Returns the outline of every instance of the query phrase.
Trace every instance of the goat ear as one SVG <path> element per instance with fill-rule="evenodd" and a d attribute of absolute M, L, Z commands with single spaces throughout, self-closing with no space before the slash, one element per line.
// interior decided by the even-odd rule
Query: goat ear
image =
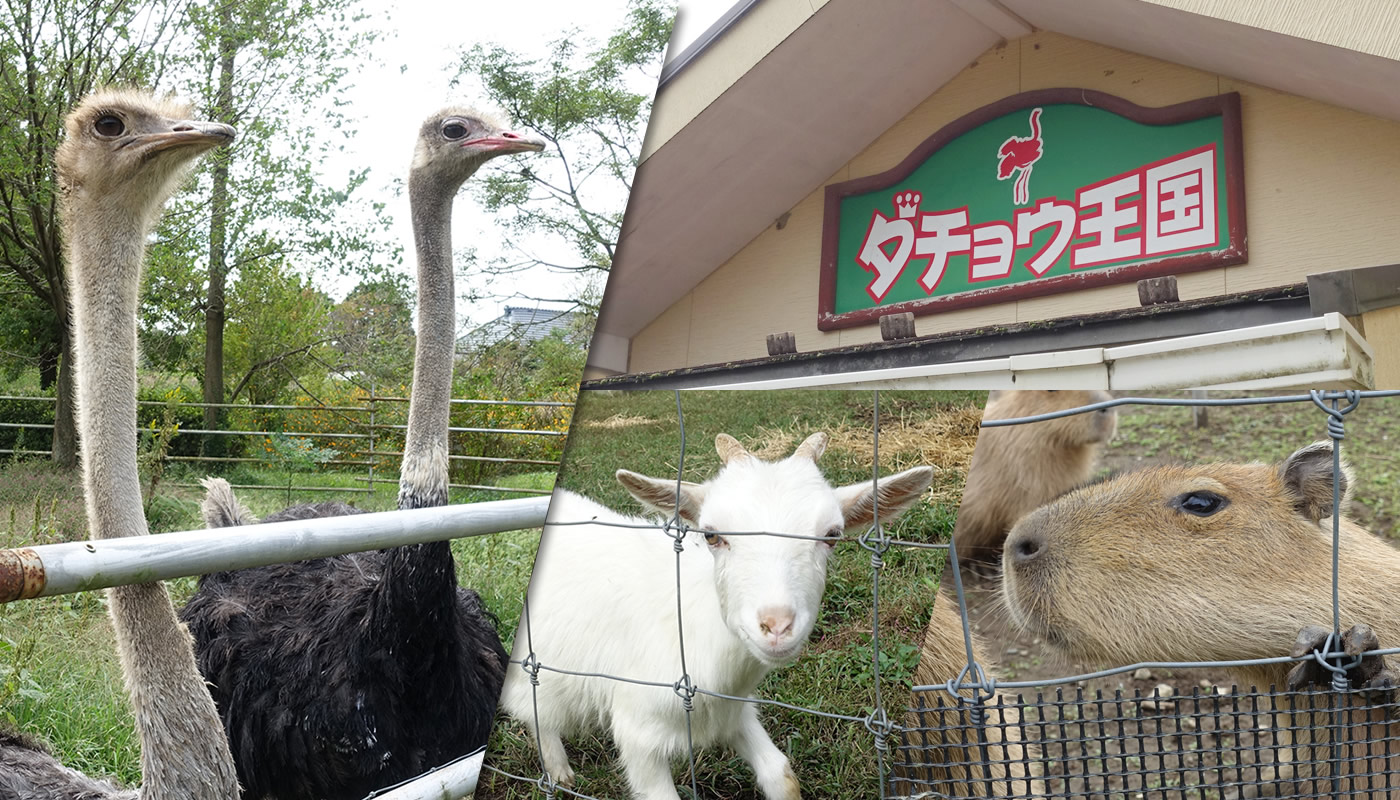
<path fill-rule="evenodd" d="M 1320 441 L 1300 449 L 1289 456 L 1280 467 L 1280 478 L 1284 486 L 1293 496 L 1296 510 L 1307 519 L 1314 522 L 1333 515 L 1333 444 L 1329 441 Z M 1350 468 L 1343 460 L 1338 480 L 1340 484 L 1341 512 L 1345 513 L 1349 502 L 1352 479 Z"/>
<path fill-rule="evenodd" d="M 828 441 L 828 435 L 823 432 L 818 432 L 811 435 L 799 445 L 792 455 L 793 459 L 800 457 L 816 462 L 825 451 Z"/>
<path fill-rule="evenodd" d="M 721 433 L 716 436 L 715 444 L 717 452 L 721 459 L 721 463 L 726 465 L 736 459 L 750 459 L 754 457 L 733 437 L 725 433 Z"/>
<path fill-rule="evenodd" d="M 615 477 L 631 495 L 649 509 L 669 516 L 677 511 L 677 481 L 673 479 L 656 479 L 626 470 L 618 470 Z M 680 485 L 680 502 L 679 515 L 687 524 L 698 525 L 698 518 L 706 489 L 705 485 L 682 481 Z"/>
<path fill-rule="evenodd" d="M 891 521 L 917 502 L 931 482 L 934 472 L 931 467 L 917 467 L 879 480 L 879 514 L 882 521 Z M 842 509 L 846 529 L 872 524 L 874 520 L 875 510 L 874 481 L 841 487 L 835 490 Z"/>

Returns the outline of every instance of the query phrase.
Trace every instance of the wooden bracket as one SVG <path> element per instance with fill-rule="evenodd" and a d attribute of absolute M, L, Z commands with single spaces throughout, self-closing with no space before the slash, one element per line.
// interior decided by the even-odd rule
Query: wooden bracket
<path fill-rule="evenodd" d="M 1167 303 L 1178 302 L 1179 298 L 1177 280 L 1174 275 L 1170 275 L 1140 280 L 1136 283 L 1141 306 L 1148 306 Z"/>
<path fill-rule="evenodd" d="M 767 351 L 770 356 L 773 356 L 796 353 L 797 351 L 795 337 L 792 332 L 785 332 L 781 333 L 769 334 L 767 337 Z"/>
<path fill-rule="evenodd" d="M 913 312 L 905 312 L 896 314 L 889 314 L 880 317 L 879 321 L 882 339 L 886 341 L 915 338 L 915 320 Z"/>

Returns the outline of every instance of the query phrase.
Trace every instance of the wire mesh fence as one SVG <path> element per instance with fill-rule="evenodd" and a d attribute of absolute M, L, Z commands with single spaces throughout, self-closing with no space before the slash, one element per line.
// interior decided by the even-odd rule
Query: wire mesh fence
<path fill-rule="evenodd" d="M 649 675 L 578 672 L 538 657 L 531 629 L 528 600 L 518 635 L 526 638 L 525 656 L 512 662 L 528 677 L 533 692 L 553 674 L 631 685 L 671 694 L 685 721 L 684 759 L 690 796 L 697 797 L 695 716 L 716 715 L 718 704 L 773 706 L 828 718 L 865 731 L 873 745 L 867 796 L 885 798 L 1091 798 L 1396 797 L 1400 782 L 1400 739 L 1390 721 L 1397 709 L 1384 679 L 1365 684 L 1385 666 L 1379 659 L 1400 651 L 1372 645 L 1363 653 L 1345 653 L 1337 563 L 1342 514 L 1331 514 L 1332 634 L 1304 655 L 1251 660 L 1138 663 L 1093 673 L 1027 681 L 1000 681 L 977 658 L 956 553 L 948 544 L 895 540 L 881 525 L 877 499 L 874 524 L 858 537 L 843 539 L 836 546 L 861 548 L 870 555 L 870 704 L 863 708 L 823 709 L 713 691 L 688 672 L 681 556 L 684 546 L 697 535 L 793 537 L 766 531 L 694 531 L 679 513 L 646 528 L 672 540 L 676 552 L 674 673 Z M 960 631 L 943 631 L 966 655 L 945 683 L 913 686 L 913 697 L 894 696 L 882 672 L 882 636 L 879 609 L 881 569 L 891 548 L 947 550 Z M 1316 435 L 1300 432 L 1299 445 L 1324 437 L 1331 441 L 1333 509 L 1339 508 L 1346 489 L 1340 480 L 1346 416 L 1361 404 L 1400 392 L 1314 392 L 1299 395 L 1231 398 L 1122 398 L 1046 415 L 984 422 L 983 427 L 1026 424 L 1130 404 L 1207 407 L 1311 402 L 1319 411 Z M 1201 667 L 1238 669 L 1309 663 L 1318 686 L 1208 686 L 1187 692 L 1085 689 L 1084 681 L 1138 670 Z M 539 701 L 535 694 L 533 731 L 540 769 L 531 775 L 484 765 L 503 780 L 546 797 L 594 797 L 548 771 L 549 742 L 538 735 Z M 680 432 L 675 492 L 679 509 L 684 486 L 685 420 L 677 394 L 676 421 Z M 637 527 L 600 520 L 551 519 L 546 535 L 572 526 Z M 879 394 L 875 392 L 874 481 L 879 482 Z M 797 797 L 770 790 L 764 785 L 764 797 Z M 638 796 L 663 797 L 670 793 L 637 791 Z"/>
<path fill-rule="evenodd" d="M 409 398 L 367 394 L 356 404 L 219 404 L 146 400 L 137 402 L 143 416 L 143 436 L 170 427 L 160 462 L 190 463 L 227 469 L 243 466 L 300 471 L 306 468 L 359 475 L 360 486 L 295 485 L 234 482 L 233 489 L 372 494 L 377 484 L 396 484 Z M 520 470 L 557 470 L 573 403 L 537 400 L 454 399 L 449 439 L 452 488 L 494 493 L 548 494 L 548 490 L 501 487 L 487 481 Z M 36 442 L 49 442 L 52 432 L 53 397 L 0 396 L 0 409 L 13 418 L 0 421 L 0 456 L 48 456 L 52 451 Z M 209 407 L 240 415 L 231 428 L 206 429 L 193 421 Z M 175 487 L 198 488 L 197 482 L 171 482 Z"/>

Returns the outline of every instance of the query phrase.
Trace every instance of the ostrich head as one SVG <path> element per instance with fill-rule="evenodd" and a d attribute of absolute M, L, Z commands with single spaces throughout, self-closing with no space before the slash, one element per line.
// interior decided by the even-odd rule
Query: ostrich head
<path fill-rule="evenodd" d="M 448 107 L 429 117 L 421 127 L 411 169 L 414 177 L 430 176 L 439 187 L 453 191 L 485 163 L 494 157 L 514 153 L 544 150 L 545 141 L 537 136 L 512 130 L 492 115 L 462 107 Z"/>
<path fill-rule="evenodd" d="M 94 213 L 103 208 L 118 213 L 137 215 L 143 227 L 149 225 L 199 154 L 233 140 L 235 129 L 222 123 L 190 121 L 190 107 L 143 92 L 127 90 L 106 90 L 90 95 L 66 118 L 66 138 L 56 153 L 57 175 L 66 208 Z"/>

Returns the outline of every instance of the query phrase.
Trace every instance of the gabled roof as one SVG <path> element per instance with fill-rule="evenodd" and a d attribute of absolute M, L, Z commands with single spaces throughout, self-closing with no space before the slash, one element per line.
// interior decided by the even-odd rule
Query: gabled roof
<path fill-rule="evenodd" d="M 615 370 L 619 347 L 912 110 L 991 47 L 1042 28 L 1400 121 L 1400 36 L 1400 4 L 1378 0 L 918 0 L 872 3 L 861 0 L 765 0 L 750 5 L 670 79 L 658 97 L 600 317 L 592 362 Z"/>

